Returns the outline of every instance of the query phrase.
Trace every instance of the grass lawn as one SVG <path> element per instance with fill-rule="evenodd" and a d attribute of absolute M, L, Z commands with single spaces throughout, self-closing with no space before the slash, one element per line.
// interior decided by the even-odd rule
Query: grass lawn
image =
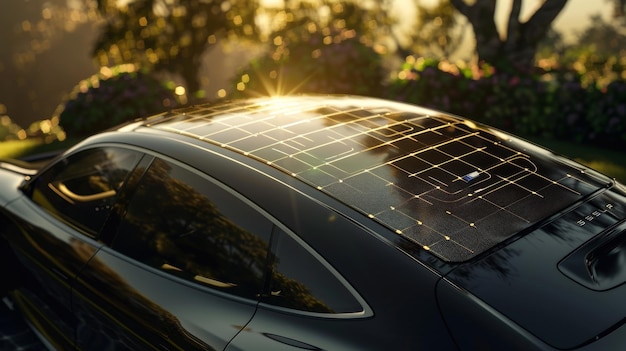
<path fill-rule="evenodd" d="M 544 146 L 559 154 L 566 156 L 589 167 L 597 170 L 626 184 L 626 152 L 620 152 L 598 148 L 590 147 L 583 145 L 546 139 L 529 139 L 535 143 Z M 68 148 L 77 141 L 54 142 L 49 144 L 44 144 L 40 139 L 26 139 L 28 140 L 0 142 L 0 159 L 5 158 L 18 158 L 25 155 L 48 152 Z"/>
<path fill-rule="evenodd" d="M 42 143 L 38 140 L 23 140 L 17 141 L 8 141 L 0 143 L 0 159 L 11 158 L 16 158 L 23 154 L 27 153 L 31 149 L 35 148 Z"/>
<path fill-rule="evenodd" d="M 41 140 L 33 137 L 32 139 L 16 140 L 0 142 L 0 159 L 17 158 L 40 153 L 45 153 L 64 149 L 70 147 L 75 141 L 68 141 L 60 142 L 58 141 L 50 143 L 45 143 Z"/>
<path fill-rule="evenodd" d="M 598 171 L 610 177 L 615 178 L 622 183 L 626 185 L 626 152 L 621 152 L 599 148 L 591 147 L 584 145 L 547 139 L 529 139 L 535 143 L 544 146 L 558 154 L 560 154 Z"/>

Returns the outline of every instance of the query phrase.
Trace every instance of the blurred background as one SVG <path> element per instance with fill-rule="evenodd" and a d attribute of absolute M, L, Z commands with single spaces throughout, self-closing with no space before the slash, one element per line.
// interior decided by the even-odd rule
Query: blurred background
<path fill-rule="evenodd" d="M 346 93 L 380 97 L 423 105 L 467 117 L 507 130 L 563 153 L 619 179 L 626 179 L 624 148 L 626 144 L 626 0 L 354 0 L 5 0 L 0 16 L 0 157 L 15 157 L 52 148 L 62 148 L 90 134 L 125 121 L 193 103 L 251 96 L 298 93 Z"/>

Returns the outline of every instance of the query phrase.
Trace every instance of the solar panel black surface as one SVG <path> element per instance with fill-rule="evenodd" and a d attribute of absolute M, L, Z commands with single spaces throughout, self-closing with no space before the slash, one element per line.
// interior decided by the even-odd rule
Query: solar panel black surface
<path fill-rule="evenodd" d="M 271 165 L 336 198 L 396 232 L 416 242 L 437 256 L 448 261 L 465 261 L 539 221 L 592 193 L 605 184 L 573 163 L 558 163 L 544 151 L 500 132 L 483 127 L 473 122 L 423 109 L 408 110 L 407 106 L 374 100 L 342 99 L 325 100 L 321 97 L 295 100 L 288 98 L 231 104 L 215 109 L 209 105 L 186 110 L 184 115 L 178 114 L 152 123 L 155 128 L 188 135 L 231 149 Z"/>

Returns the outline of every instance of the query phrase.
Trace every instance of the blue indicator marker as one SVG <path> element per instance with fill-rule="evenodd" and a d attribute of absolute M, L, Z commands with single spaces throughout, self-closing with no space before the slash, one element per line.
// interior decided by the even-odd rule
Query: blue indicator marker
<path fill-rule="evenodd" d="M 479 176 L 481 174 L 477 171 L 474 171 L 462 177 L 462 180 L 468 183 Z"/>

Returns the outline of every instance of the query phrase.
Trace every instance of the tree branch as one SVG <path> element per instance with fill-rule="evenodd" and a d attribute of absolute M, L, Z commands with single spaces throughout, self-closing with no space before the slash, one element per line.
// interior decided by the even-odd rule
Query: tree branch
<path fill-rule="evenodd" d="M 525 29 L 524 37 L 527 43 L 537 42 L 543 38 L 552 25 L 552 23 L 566 5 L 569 0 L 546 0 L 543 4 L 524 25 Z"/>
<path fill-rule="evenodd" d="M 522 0 L 514 0 L 511 9 L 509 16 L 507 29 L 506 36 L 506 40 L 507 44 L 515 43 L 519 39 L 520 35 L 520 20 L 519 18 L 521 10 L 521 6 Z"/>
<path fill-rule="evenodd" d="M 501 48 L 502 42 L 496 26 L 494 16 L 495 14 L 496 0 L 476 0 L 472 5 L 468 5 L 464 0 L 450 0 L 451 4 L 466 17 L 472 26 L 475 35 L 476 43 L 476 49 L 479 60 L 489 62 L 494 62 L 498 57 Z"/>
<path fill-rule="evenodd" d="M 474 5 L 469 5 L 462 0 L 450 0 L 450 2 L 460 13 L 469 18 L 471 14 L 470 15 L 471 10 Z"/>

